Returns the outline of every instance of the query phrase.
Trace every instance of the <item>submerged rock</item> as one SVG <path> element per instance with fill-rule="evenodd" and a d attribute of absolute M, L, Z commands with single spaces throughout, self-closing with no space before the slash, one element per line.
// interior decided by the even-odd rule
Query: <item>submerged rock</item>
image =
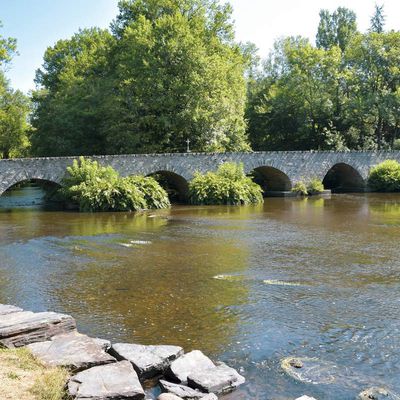
<path fill-rule="evenodd" d="M 295 400 L 318 400 L 313 397 L 310 397 L 306 395 L 304 395 L 300 397 Z"/>
<path fill-rule="evenodd" d="M 198 389 L 204 392 L 221 394 L 232 391 L 245 382 L 245 378 L 239 374 L 236 370 L 222 363 L 219 365 L 212 368 L 190 372 L 187 378 L 188 384 L 190 387 Z"/>
<path fill-rule="evenodd" d="M 14 312 L 3 315 L 0 315 L 0 346 L 11 348 L 20 347 L 33 343 L 47 340 L 57 335 L 76 330 L 76 324 L 74 319 L 68 315 L 51 312 L 34 313 L 29 311 L 21 311 L 19 312 Z"/>
<path fill-rule="evenodd" d="M 339 371 L 339 367 L 333 363 L 320 360 L 316 358 L 303 358 L 289 357 L 282 360 L 281 366 L 284 371 L 293 378 L 301 382 L 317 384 L 330 384 L 335 382 L 337 376 L 344 373 Z"/>
<path fill-rule="evenodd" d="M 0 304 L 0 316 L 3 315 L 10 314 L 16 312 L 20 312 L 24 310 L 20 308 L 15 306 L 9 305 Z"/>
<path fill-rule="evenodd" d="M 27 346 L 33 354 L 37 358 L 46 365 L 51 366 L 62 366 L 74 371 L 78 371 L 100 365 L 112 363 L 116 361 L 114 357 L 104 351 L 102 347 L 93 339 L 85 335 L 75 332 L 56 336 L 49 341 L 34 343 Z"/>
<path fill-rule="evenodd" d="M 360 400 L 400 400 L 400 396 L 384 388 L 376 387 L 372 387 L 365 390 L 358 395 L 357 399 Z"/>
<path fill-rule="evenodd" d="M 68 384 L 68 388 L 69 394 L 77 399 L 94 400 L 120 400 L 124 399 L 135 400 L 141 400 L 146 398 L 138 377 L 131 364 L 127 361 L 123 361 L 111 364 L 93 367 L 89 369 L 79 373 L 71 378 Z"/>
<path fill-rule="evenodd" d="M 159 383 L 161 388 L 163 392 L 166 392 L 174 395 L 186 400 L 194 400 L 203 399 L 208 394 L 181 384 L 172 383 L 164 380 L 160 380 Z"/>
<path fill-rule="evenodd" d="M 176 360 L 171 363 L 165 374 L 171 379 L 175 382 L 186 384 L 187 382 L 188 375 L 197 372 L 211 368 L 215 368 L 215 364 L 206 356 L 199 350 L 195 350 L 182 356 Z"/>
<path fill-rule="evenodd" d="M 145 379 L 150 378 L 162 373 L 170 366 L 171 362 L 175 360 L 183 354 L 183 349 L 178 346 L 161 345 L 157 346 L 120 343 L 112 345 L 110 353 L 116 356 L 117 359 L 122 359 L 130 361 L 141 379 Z"/>

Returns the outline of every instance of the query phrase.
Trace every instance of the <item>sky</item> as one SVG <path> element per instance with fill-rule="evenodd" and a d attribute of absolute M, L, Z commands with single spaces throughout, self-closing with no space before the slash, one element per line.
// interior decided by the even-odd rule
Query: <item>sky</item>
<path fill-rule="evenodd" d="M 107 28 L 118 11 L 117 0 L 0 0 L 0 19 L 3 24 L 0 34 L 5 37 L 16 37 L 19 55 L 15 57 L 7 73 L 13 87 L 27 92 L 35 87 L 34 80 L 35 71 L 41 66 L 44 52 L 48 46 L 54 45 L 57 40 L 70 37 L 81 28 L 96 27 Z M 359 30 L 364 31 L 368 29 L 370 18 L 374 10 L 376 0 L 229 0 L 233 7 L 237 40 L 244 42 L 254 42 L 259 49 L 259 55 L 264 59 L 267 55 L 278 37 L 293 35 L 301 35 L 314 41 L 319 19 L 319 10 L 325 8 L 332 11 L 341 6 L 353 9 L 357 14 Z M 377 4 L 384 4 L 386 17 L 386 29 L 400 30 L 400 0 L 380 0 Z"/>

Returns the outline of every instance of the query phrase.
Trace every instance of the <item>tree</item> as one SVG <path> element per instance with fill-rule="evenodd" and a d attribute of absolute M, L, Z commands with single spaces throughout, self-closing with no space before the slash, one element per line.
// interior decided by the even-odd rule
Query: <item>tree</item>
<path fill-rule="evenodd" d="M 19 90 L 14 91 L 10 86 L 3 69 L 12 58 L 16 51 L 16 40 L 12 38 L 3 38 L 0 34 L 0 158 L 7 158 L 24 155 L 29 143 L 27 133 L 29 128 L 28 119 L 28 114 L 30 110 L 30 106 L 29 99 Z"/>
<path fill-rule="evenodd" d="M 98 30 L 82 31 L 69 40 L 60 42 L 46 51 L 43 67 L 37 74 L 38 89 L 34 97 L 36 108 L 33 121 L 37 131 L 33 144 L 36 154 L 142 153 L 147 152 L 184 151 L 187 138 L 191 140 L 191 149 L 197 151 L 249 150 L 245 133 L 244 109 L 246 98 L 244 72 L 248 65 L 248 55 L 234 40 L 230 5 L 222 6 L 215 0 L 124 0 L 119 2 L 119 13 L 112 25 L 112 33 Z"/>
<path fill-rule="evenodd" d="M 80 31 L 70 39 L 58 41 L 54 47 L 49 47 L 46 51 L 42 68 L 37 71 L 35 80 L 38 88 L 33 94 L 33 101 L 35 106 L 32 118 L 32 124 L 36 130 L 32 137 L 32 150 L 35 155 L 43 156 L 48 155 L 79 155 L 102 154 L 107 153 L 107 147 L 104 131 L 107 122 L 105 118 L 108 113 L 107 107 L 109 106 L 107 99 L 111 96 L 112 86 L 109 61 L 114 43 L 114 37 L 106 30 L 94 28 Z"/>
<path fill-rule="evenodd" d="M 320 19 L 316 41 L 317 47 L 327 50 L 335 46 L 339 46 L 342 51 L 345 51 L 352 37 L 357 31 L 356 15 L 353 11 L 343 7 L 340 7 L 331 14 L 329 11 L 324 9 L 320 11 Z"/>
<path fill-rule="evenodd" d="M 381 33 L 384 31 L 385 20 L 386 18 L 384 14 L 384 7 L 383 5 L 379 6 L 376 4 L 374 13 L 370 21 L 370 32 Z"/>

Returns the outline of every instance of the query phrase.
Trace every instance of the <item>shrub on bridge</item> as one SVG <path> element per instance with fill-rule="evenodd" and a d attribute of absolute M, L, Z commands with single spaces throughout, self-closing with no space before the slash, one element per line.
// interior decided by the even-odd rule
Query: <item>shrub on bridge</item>
<path fill-rule="evenodd" d="M 189 199 L 192 204 L 201 205 L 236 205 L 255 204 L 263 202 L 262 190 L 260 186 L 253 182 L 251 178 L 246 176 L 242 164 L 229 163 L 221 164 L 216 172 L 207 172 L 206 174 L 196 173 L 193 179 L 189 184 Z"/>
<path fill-rule="evenodd" d="M 375 191 L 382 192 L 400 192 L 400 163 L 394 160 L 387 160 L 372 168 L 368 180 L 368 184 L 371 189 Z"/>
<path fill-rule="evenodd" d="M 76 204 L 81 211 L 133 211 L 152 208 L 165 208 L 170 205 L 167 193 L 161 187 L 153 178 L 139 176 L 122 178 L 112 167 L 104 167 L 100 165 L 95 161 L 87 160 L 82 157 L 78 160 L 74 160 L 73 165 L 67 168 L 67 173 L 62 182 L 63 186 L 60 193 L 64 201 L 71 204 Z"/>

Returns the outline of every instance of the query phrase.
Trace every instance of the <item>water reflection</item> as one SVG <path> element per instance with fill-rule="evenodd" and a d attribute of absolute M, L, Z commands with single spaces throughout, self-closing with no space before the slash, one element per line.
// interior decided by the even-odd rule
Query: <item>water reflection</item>
<path fill-rule="evenodd" d="M 177 343 L 188 349 L 198 348 L 239 368 L 243 367 L 249 384 L 224 399 L 282 399 L 295 398 L 305 393 L 321 399 L 354 399 L 357 393 L 369 385 L 386 386 L 396 391 L 400 387 L 398 351 L 400 344 L 400 316 L 398 295 L 400 287 L 400 251 L 399 247 L 400 195 L 338 195 L 331 198 L 287 199 L 267 199 L 264 205 L 252 207 L 198 207 L 180 206 L 165 211 L 136 214 L 87 214 L 39 211 L 34 209 L 0 212 L 0 302 L 9 302 L 35 309 L 54 309 L 72 313 L 86 332 L 116 340 L 126 340 L 147 343 Z M 335 371 L 348 371 L 329 385 L 313 385 L 295 382 L 281 370 L 281 360 L 289 356 L 314 357 L 324 365 L 336 365 Z"/>

